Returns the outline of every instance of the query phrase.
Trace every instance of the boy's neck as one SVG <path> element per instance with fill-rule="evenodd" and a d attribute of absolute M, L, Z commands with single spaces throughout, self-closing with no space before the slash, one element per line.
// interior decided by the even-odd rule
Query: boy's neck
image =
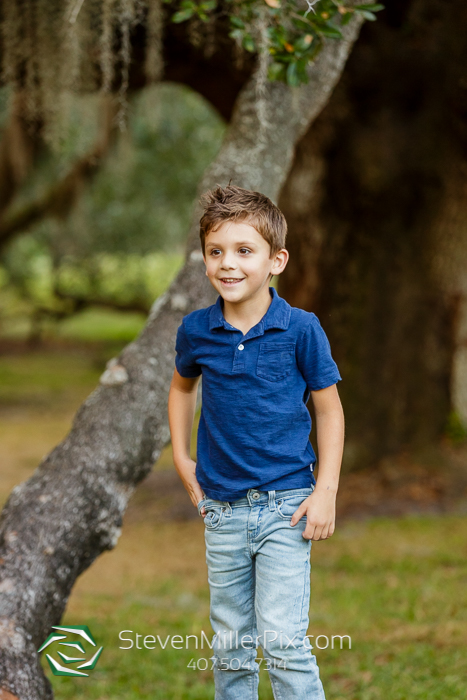
<path fill-rule="evenodd" d="M 261 294 L 242 302 L 236 303 L 229 302 L 223 299 L 223 314 L 226 321 L 231 325 L 241 331 L 244 335 L 261 320 L 266 313 L 272 301 L 268 283 L 261 291 Z"/>

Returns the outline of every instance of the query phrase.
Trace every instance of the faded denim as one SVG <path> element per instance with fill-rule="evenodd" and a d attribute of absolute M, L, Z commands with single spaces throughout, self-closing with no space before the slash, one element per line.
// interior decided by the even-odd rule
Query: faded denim
<path fill-rule="evenodd" d="M 245 497 L 232 502 L 204 498 L 198 505 L 198 513 L 204 505 L 206 511 L 205 524 L 206 557 L 211 600 L 210 619 L 214 631 L 212 656 L 215 682 L 215 700 L 257 700 L 259 679 L 256 646 L 262 647 L 275 700 L 326 700 L 317 664 L 306 635 L 309 621 L 311 541 L 301 537 L 306 525 L 306 515 L 292 528 L 290 519 L 303 500 L 313 492 L 313 487 L 271 491 L 249 490 Z"/>

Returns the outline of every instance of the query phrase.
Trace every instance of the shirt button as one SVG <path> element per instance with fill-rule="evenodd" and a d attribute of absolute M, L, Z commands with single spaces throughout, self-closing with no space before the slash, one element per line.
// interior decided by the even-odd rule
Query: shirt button
<path fill-rule="evenodd" d="M 244 349 L 244 345 L 242 344 L 241 343 L 238 347 L 238 350 L 242 351 Z"/>
<path fill-rule="evenodd" d="M 260 494 L 257 492 L 256 492 L 252 494 L 252 498 L 256 500 L 258 500 L 260 498 Z"/>

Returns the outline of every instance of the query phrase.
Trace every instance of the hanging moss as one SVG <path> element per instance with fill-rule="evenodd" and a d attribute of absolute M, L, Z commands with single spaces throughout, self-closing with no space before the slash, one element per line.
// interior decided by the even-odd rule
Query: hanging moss
<path fill-rule="evenodd" d="M 187 25 L 186 33 L 192 45 L 209 58 L 216 52 L 219 31 L 227 33 L 232 45 L 232 60 L 239 63 L 247 52 L 258 56 L 260 68 L 257 90 L 260 123 L 265 123 L 266 115 L 262 113 L 265 80 L 281 80 L 295 87 L 307 81 L 307 67 L 322 47 L 324 39 L 340 39 L 342 35 L 339 27 L 347 23 L 354 13 L 359 13 L 368 19 L 375 19 L 374 12 L 382 8 L 379 4 L 350 5 L 338 4 L 333 0 L 310 0 L 305 8 L 302 0 L 290 0 L 281 3 L 271 0 L 241 0 L 234 2 L 223 0 L 65 0 L 9 0 L 3 4 L 0 19 L 1 82 L 25 93 L 26 118 L 44 123 L 45 136 L 52 142 L 56 140 L 63 102 L 62 98 L 67 91 L 117 93 L 119 106 L 117 121 L 122 130 L 126 127 L 133 39 L 142 26 L 145 39 L 144 71 L 148 84 L 160 80 L 163 72 L 163 29 L 166 21 Z"/>
<path fill-rule="evenodd" d="M 148 81 L 154 82 L 160 79 L 162 71 L 162 41 L 163 25 L 161 0 L 68 0 L 67 4 L 60 0 L 10 0 L 3 6 L 0 20 L 1 82 L 12 86 L 13 91 L 25 93 L 25 117 L 31 121 L 40 119 L 44 125 L 44 135 L 53 141 L 56 136 L 63 106 L 63 95 L 68 92 L 94 92 L 100 90 L 105 93 L 117 90 L 120 107 L 117 119 L 121 127 L 125 128 L 131 54 L 131 36 L 137 24 L 146 24 L 146 69 Z"/>

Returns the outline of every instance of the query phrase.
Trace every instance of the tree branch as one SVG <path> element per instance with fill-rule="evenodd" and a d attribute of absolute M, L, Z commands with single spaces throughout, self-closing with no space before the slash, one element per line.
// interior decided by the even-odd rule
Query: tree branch
<path fill-rule="evenodd" d="M 40 149 L 38 136 L 39 124 L 28 124 L 24 118 L 25 107 L 24 106 L 26 97 L 24 91 L 17 91 L 12 98 L 8 120 L 3 130 L 2 138 L 0 142 L 0 218 L 13 199 L 19 187 L 31 170 L 35 159 Z"/>

